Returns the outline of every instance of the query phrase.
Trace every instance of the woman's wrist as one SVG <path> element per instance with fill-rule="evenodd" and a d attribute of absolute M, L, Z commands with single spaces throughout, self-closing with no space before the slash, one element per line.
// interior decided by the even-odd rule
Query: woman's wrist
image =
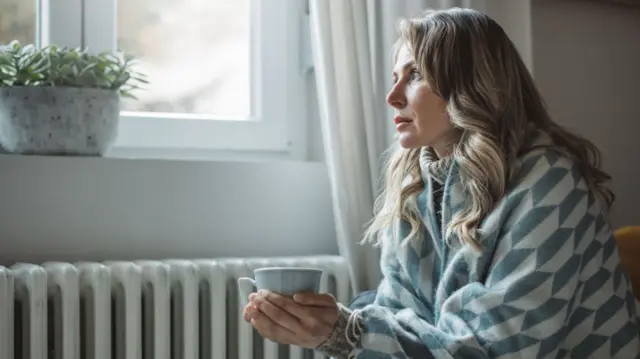
<path fill-rule="evenodd" d="M 338 358 L 348 358 L 359 340 L 361 335 L 363 326 L 361 322 L 362 320 L 358 311 L 353 311 L 341 304 L 338 304 L 339 316 L 332 332 L 328 339 L 319 345 L 315 350 L 331 357 Z"/>

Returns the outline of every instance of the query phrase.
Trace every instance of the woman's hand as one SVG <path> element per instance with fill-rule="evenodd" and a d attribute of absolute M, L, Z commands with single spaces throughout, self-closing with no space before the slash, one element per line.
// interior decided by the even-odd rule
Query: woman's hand
<path fill-rule="evenodd" d="M 269 291 L 260 291 L 249 296 L 250 303 L 244 308 L 244 318 L 253 325 L 262 336 L 272 341 L 284 344 L 292 344 L 305 348 L 314 349 L 330 337 L 339 316 L 339 310 L 336 300 L 329 294 L 304 293 L 295 295 L 293 299 Z"/>

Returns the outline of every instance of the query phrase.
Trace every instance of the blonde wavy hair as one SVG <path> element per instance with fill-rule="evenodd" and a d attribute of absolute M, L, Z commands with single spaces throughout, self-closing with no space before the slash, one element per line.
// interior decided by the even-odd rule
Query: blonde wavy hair
<path fill-rule="evenodd" d="M 573 160 L 579 167 L 591 191 L 609 210 L 615 198 L 611 190 L 603 186 L 611 177 L 602 170 L 600 152 L 590 141 L 571 133 L 552 120 L 528 70 L 510 39 L 496 22 L 486 15 L 475 10 L 454 8 L 440 11 L 428 11 L 423 18 L 402 20 L 399 25 L 400 37 L 396 45 L 397 50 L 402 44 L 411 49 L 419 71 L 426 78 L 434 92 L 447 103 L 446 111 L 452 124 L 461 134 L 459 142 L 454 145 L 451 155 L 458 164 L 462 183 L 471 197 L 468 206 L 456 214 L 446 229 L 447 241 L 453 233 L 463 242 L 481 250 L 482 239 L 478 228 L 495 205 L 505 194 L 518 171 L 518 159 L 531 145 L 529 141 L 536 131 L 541 131 L 549 136 L 555 149 Z M 380 244 L 390 228 L 394 236 L 401 220 L 410 225 L 410 233 L 401 240 L 413 238 L 420 233 L 421 221 L 415 199 L 424 188 L 419 166 L 420 148 L 403 149 L 399 148 L 389 158 L 384 181 L 384 190 L 376 201 L 375 216 L 366 231 L 364 240 Z"/>

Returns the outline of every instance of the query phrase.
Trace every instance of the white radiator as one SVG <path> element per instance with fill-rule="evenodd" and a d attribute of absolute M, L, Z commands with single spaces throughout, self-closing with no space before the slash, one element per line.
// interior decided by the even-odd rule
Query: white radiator
<path fill-rule="evenodd" d="M 334 256 L 315 256 L 290 258 L 235 258 L 211 260 L 179 260 L 126 262 L 18 264 L 8 268 L 0 267 L 0 359 L 238 359 L 285 359 L 322 358 L 319 354 L 293 346 L 283 346 L 261 338 L 243 318 L 241 310 L 246 303 L 246 298 L 238 298 L 237 277 L 251 276 L 254 268 L 266 266 L 285 266 L 318 267 L 324 269 L 321 290 L 335 295 L 338 301 L 345 303 L 351 298 L 351 291 L 347 264 L 343 258 Z"/>

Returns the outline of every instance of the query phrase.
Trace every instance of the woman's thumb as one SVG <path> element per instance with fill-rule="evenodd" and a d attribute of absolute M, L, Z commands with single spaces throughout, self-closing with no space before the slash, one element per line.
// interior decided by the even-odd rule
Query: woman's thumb
<path fill-rule="evenodd" d="M 294 293 L 293 300 L 297 303 L 303 305 L 309 305 L 310 297 L 311 296 L 306 293 L 296 293 L 295 295 Z"/>
<path fill-rule="evenodd" d="M 302 305 L 315 306 L 335 306 L 335 299 L 329 294 L 305 293 L 296 293 L 293 298 L 295 302 Z"/>

